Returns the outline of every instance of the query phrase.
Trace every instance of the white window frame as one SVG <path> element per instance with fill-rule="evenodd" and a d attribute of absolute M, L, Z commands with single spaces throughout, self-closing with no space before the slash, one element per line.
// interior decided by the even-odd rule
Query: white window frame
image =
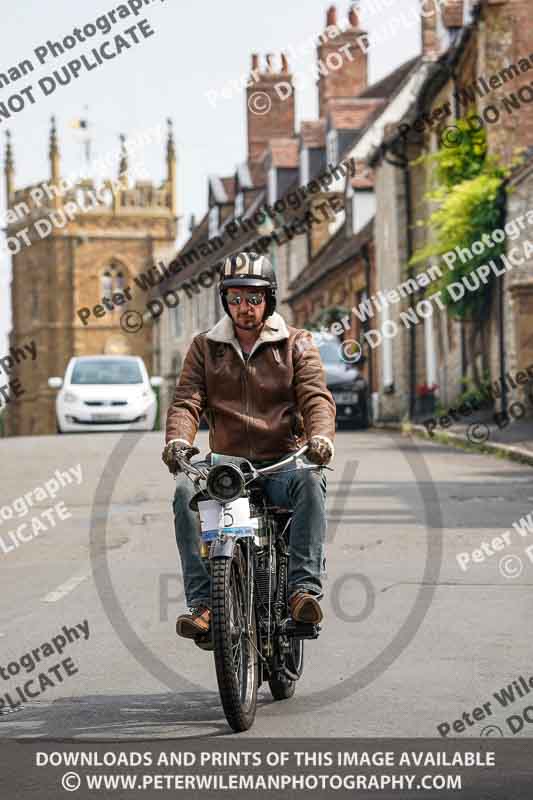
<path fill-rule="evenodd" d="M 337 164 L 338 154 L 338 138 L 336 129 L 331 129 L 327 135 L 327 161 L 335 165 Z"/>
<path fill-rule="evenodd" d="M 211 207 L 209 211 L 208 224 L 208 234 L 209 238 L 212 238 L 218 234 L 220 223 L 220 219 L 219 208 L 216 204 Z"/>
<path fill-rule="evenodd" d="M 363 228 L 376 213 L 376 198 L 374 190 L 354 191 L 352 197 L 352 234 L 355 235 Z"/>
<path fill-rule="evenodd" d="M 275 167 L 271 167 L 268 173 L 268 192 L 269 204 L 275 203 L 277 198 L 277 176 Z"/>
<path fill-rule="evenodd" d="M 242 191 L 239 191 L 235 198 L 234 211 L 235 218 L 241 217 L 244 212 L 244 196 Z"/>
<path fill-rule="evenodd" d="M 304 185 L 310 182 L 310 156 L 309 149 L 304 147 L 300 152 L 300 184 Z"/>

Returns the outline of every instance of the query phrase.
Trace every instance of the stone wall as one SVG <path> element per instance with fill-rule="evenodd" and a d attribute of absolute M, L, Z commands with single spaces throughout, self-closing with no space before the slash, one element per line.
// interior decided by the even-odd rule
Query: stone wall
<path fill-rule="evenodd" d="M 529 258 L 523 265 L 517 266 L 505 273 L 505 300 L 504 307 L 506 358 L 506 370 L 514 376 L 522 368 L 533 364 L 533 259 Z M 511 183 L 511 192 L 508 198 L 507 219 L 512 220 L 533 210 L 533 166 L 530 162 Z M 532 228 L 526 225 L 520 236 L 510 244 L 520 252 L 520 257 L 523 257 L 522 246 L 525 240 L 533 241 Z M 524 401 L 524 389 L 517 389 L 510 392 L 510 399 Z M 533 409 L 530 402 L 527 402 L 528 415 L 533 417 Z"/>
<path fill-rule="evenodd" d="M 147 323 L 138 333 L 127 333 L 120 327 L 120 318 L 125 310 L 143 311 L 150 296 L 136 286 L 133 279 L 169 252 L 175 237 L 175 224 L 163 214 L 130 214 L 124 209 L 115 214 L 110 209 L 104 213 L 85 213 L 60 229 L 54 229 L 46 239 L 37 239 L 13 258 L 12 302 L 13 328 L 10 338 L 10 346 L 20 348 L 26 342 L 35 341 L 37 348 L 37 361 L 32 365 L 22 362 L 18 371 L 25 394 L 8 406 L 7 432 L 12 435 L 51 434 L 56 431 L 55 414 L 55 392 L 47 387 L 48 378 L 54 376 L 62 377 L 71 356 L 107 353 L 120 353 L 138 355 L 143 359 L 150 374 L 155 370 L 151 324 Z M 76 313 L 82 307 L 92 308 L 102 301 L 101 275 L 112 262 L 124 273 L 125 287 L 131 288 L 132 300 L 99 318 L 91 314 L 85 326 Z"/>

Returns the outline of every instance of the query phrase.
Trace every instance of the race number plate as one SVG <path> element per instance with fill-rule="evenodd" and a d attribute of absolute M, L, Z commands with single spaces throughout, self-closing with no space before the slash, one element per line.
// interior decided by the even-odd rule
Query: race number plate
<path fill-rule="evenodd" d="M 232 536 L 254 536 L 257 532 L 259 519 L 250 517 L 250 511 L 249 498 L 239 498 L 227 504 L 222 504 L 214 500 L 202 501 L 198 502 L 201 526 L 201 537 L 203 541 L 210 541 L 221 533 Z"/>

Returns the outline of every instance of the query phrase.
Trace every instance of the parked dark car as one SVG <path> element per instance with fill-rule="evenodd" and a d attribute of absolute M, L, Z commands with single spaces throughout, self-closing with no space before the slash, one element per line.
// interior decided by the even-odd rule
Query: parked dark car
<path fill-rule="evenodd" d="M 313 332 L 313 337 L 319 349 L 326 375 L 326 381 L 337 407 L 337 427 L 367 428 L 369 424 L 369 395 L 367 382 L 360 372 L 356 365 L 347 363 L 341 356 L 340 351 L 341 342 L 335 335 L 327 336 Z"/>

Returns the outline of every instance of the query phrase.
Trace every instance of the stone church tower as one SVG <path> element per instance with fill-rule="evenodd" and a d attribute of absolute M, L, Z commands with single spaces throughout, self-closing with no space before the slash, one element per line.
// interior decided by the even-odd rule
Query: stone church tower
<path fill-rule="evenodd" d="M 10 336 L 10 353 L 23 349 L 25 344 L 36 342 L 36 360 L 25 359 L 14 365 L 9 377 L 19 379 L 24 393 L 10 399 L 6 411 L 8 435 L 55 434 L 55 391 L 48 388 L 48 377 L 63 376 L 69 359 L 76 355 L 109 354 L 130 354 L 142 357 L 150 375 L 156 374 L 158 363 L 153 326 L 147 323 L 135 334 L 121 329 L 120 320 L 125 310 L 144 311 L 150 296 L 134 283 L 135 276 L 148 270 L 160 260 L 169 260 L 174 251 L 177 232 L 176 179 L 176 154 L 170 120 L 166 152 L 166 178 L 159 187 L 143 179 L 132 184 L 128 177 L 128 154 L 123 136 L 119 169 L 120 181 L 105 181 L 103 186 L 90 179 L 81 180 L 70 188 L 61 182 L 60 154 L 55 122 L 52 118 L 49 152 L 50 181 L 16 190 L 14 183 L 14 159 L 9 135 L 5 155 L 5 175 L 8 213 L 6 235 L 12 262 L 12 330 Z M 130 288 L 131 299 L 97 317 L 93 311 L 103 300 Z M 77 313 L 83 307 L 91 310 L 90 316 L 84 322 Z"/>

